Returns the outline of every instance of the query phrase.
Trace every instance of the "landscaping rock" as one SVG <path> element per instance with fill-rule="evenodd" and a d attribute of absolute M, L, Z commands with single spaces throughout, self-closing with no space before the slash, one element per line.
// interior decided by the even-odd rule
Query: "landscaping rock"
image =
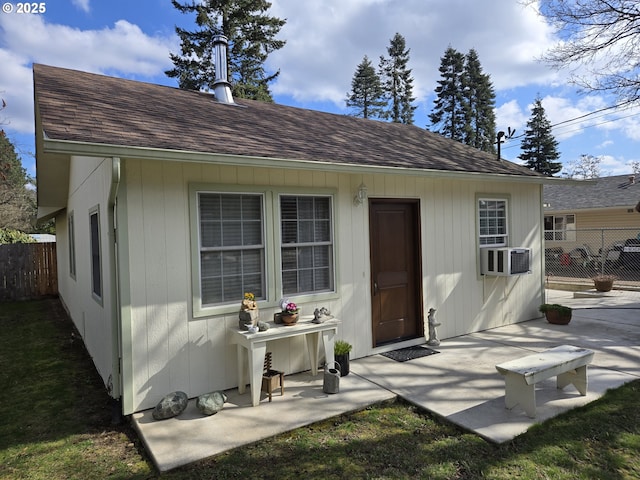
<path fill-rule="evenodd" d="M 218 391 L 212 393 L 204 394 L 198 397 L 196 404 L 199 411 L 205 415 L 212 415 L 217 413 L 223 409 L 224 404 L 227 400 L 227 397 L 225 393 Z"/>
<path fill-rule="evenodd" d="M 181 391 L 177 391 L 169 394 L 162 398 L 162 399 L 155 407 L 152 414 L 153 418 L 157 420 L 162 420 L 174 417 L 182 413 L 186 409 L 188 402 L 188 398 L 187 394 Z"/>

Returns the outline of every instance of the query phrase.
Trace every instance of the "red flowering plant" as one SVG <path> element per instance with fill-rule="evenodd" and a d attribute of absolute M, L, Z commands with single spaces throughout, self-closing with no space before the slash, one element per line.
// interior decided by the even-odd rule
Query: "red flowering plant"
<path fill-rule="evenodd" d="M 289 314 L 293 314 L 298 313 L 299 310 L 297 306 L 294 302 L 288 302 L 285 306 L 285 307 L 284 311 Z"/>

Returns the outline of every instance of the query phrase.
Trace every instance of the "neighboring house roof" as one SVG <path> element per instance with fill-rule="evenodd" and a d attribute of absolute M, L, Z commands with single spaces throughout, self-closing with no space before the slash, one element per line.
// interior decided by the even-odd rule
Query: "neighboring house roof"
<path fill-rule="evenodd" d="M 568 210 L 575 211 L 589 209 L 596 209 L 627 206 L 635 206 L 640 200 L 640 176 L 628 175 L 621 175 L 617 176 L 603 177 L 581 184 L 574 183 L 568 184 L 545 184 L 543 196 L 544 211 L 563 211 Z"/>

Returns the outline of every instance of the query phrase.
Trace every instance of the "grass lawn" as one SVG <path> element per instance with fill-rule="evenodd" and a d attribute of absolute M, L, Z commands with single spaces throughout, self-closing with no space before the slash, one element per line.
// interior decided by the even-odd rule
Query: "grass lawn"
<path fill-rule="evenodd" d="M 640 473 L 640 380 L 606 394 L 602 399 L 535 426 L 511 442 L 496 446 L 401 401 L 376 405 L 359 412 L 325 421 L 165 473 L 162 479 L 245 479 L 249 478 L 296 479 L 467 479 L 639 479 Z M 56 298 L 37 301 L 0 304 L 0 479 L 148 479 L 160 477 L 146 457 L 140 442 L 128 425 L 112 426 L 108 396 L 81 342 L 73 334 L 72 325 Z"/>

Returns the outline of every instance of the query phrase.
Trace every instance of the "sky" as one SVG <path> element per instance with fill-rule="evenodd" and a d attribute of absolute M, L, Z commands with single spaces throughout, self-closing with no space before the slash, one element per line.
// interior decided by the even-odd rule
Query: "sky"
<path fill-rule="evenodd" d="M 519 163 L 521 141 L 535 98 L 540 97 L 548 119 L 554 127 L 553 134 L 559 144 L 560 160 L 567 169 L 584 154 L 601 157 L 601 176 L 630 174 L 632 161 L 640 161 L 640 108 L 608 110 L 599 114 L 586 115 L 616 104 L 616 99 L 601 95 L 580 93 L 567 80 L 570 71 L 555 71 L 539 60 L 542 54 L 559 41 L 555 31 L 536 10 L 536 2 L 505 0 L 272 0 L 270 14 L 287 20 L 277 38 L 287 41 L 285 47 L 270 55 L 265 66 L 268 74 L 280 70 L 280 75 L 270 87 L 275 103 L 347 115 L 353 112 L 344 105 L 354 73 L 365 55 L 377 66 L 380 56 L 386 56 L 390 40 L 398 32 L 406 39 L 414 84 L 415 126 L 430 128 L 428 116 L 433 106 L 441 59 L 449 45 L 463 54 L 475 48 L 485 74 L 489 74 L 496 93 L 497 130 L 516 129 L 513 138 L 502 145 L 502 157 Z M 169 53 L 181 53 L 175 27 L 195 29 L 194 16 L 179 13 L 168 0 L 51 0 L 27 4 L 0 0 L 0 96 L 8 106 L 0 112 L 0 124 L 14 144 L 29 175 L 35 175 L 35 161 L 32 64 L 38 63 L 176 87 L 176 80 L 169 78 L 163 73 L 172 67 Z"/>

